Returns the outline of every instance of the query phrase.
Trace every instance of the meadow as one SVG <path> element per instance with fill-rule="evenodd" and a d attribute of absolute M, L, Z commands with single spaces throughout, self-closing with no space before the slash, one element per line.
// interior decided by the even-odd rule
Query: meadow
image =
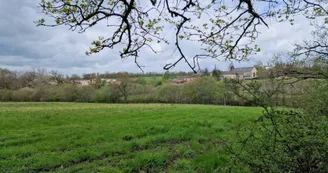
<path fill-rule="evenodd" d="M 84 103 L 0 103 L 0 172 L 114 172 L 213 172 L 219 170 L 229 162 L 229 158 L 225 146 L 234 140 L 236 133 L 236 126 L 255 120 L 261 113 L 261 108 L 247 107 L 228 107 L 208 105 L 148 104 L 106 104 Z"/>
<path fill-rule="evenodd" d="M 134 81 L 138 81 L 143 80 L 147 83 L 145 84 L 156 84 L 156 83 L 161 81 L 162 80 L 162 76 L 155 76 L 153 77 L 137 77 L 131 79 Z"/>

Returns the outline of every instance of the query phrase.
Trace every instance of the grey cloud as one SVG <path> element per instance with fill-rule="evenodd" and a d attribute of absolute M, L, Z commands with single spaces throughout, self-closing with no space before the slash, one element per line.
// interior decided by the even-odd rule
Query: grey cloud
<path fill-rule="evenodd" d="M 119 55 L 118 51 L 122 49 L 122 46 L 112 49 L 107 49 L 100 53 L 90 56 L 86 56 L 85 52 L 90 45 L 91 41 L 98 38 L 98 36 L 105 36 L 109 34 L 110 28 L 104 27 L 106 25 L 93 27 L 85 33 L 79 34 L 76 32 L 69 31 L 67 27 L 58 27 L 54 28 L 36 27 L 33 22 L 43 16 L 37 6 L 39 0 L 0 0 L 0 67 L 4 67 L 16 69 L 45 68 L 50 70 L 55 69 L 67 74 L 75 73 L 80 74 L 92 72 L 115 72 L 119 71 L 140 72 L 132 58 L 122 60 Z M 310 31 L 308 22 L 301 18 L 296 21 L 296 25 L 292 27 L 285 23 L 281 24 L 273 21 L 269 23 L 270 29 L 264 27 L 260 29 L 262 33 L 256 43 L 261 46 L 262 52 L 257 55 L 252 56 L 250 61 L 240 63 L 236 63 L 236 66 L 247 66 L 255 64 L 259 60 L 267 61 L 275 53 L 292 50 L 292 43 L 299 41 Z M 139 63 L 146 66 L 144 70 L 148 72 L 154 71 L 163 72 L 163 66 L 168 63 L 172 63 L 179 58 L 177 51 L 173 54 L 175 48 L 173 43 L 169 45 L 164 44 L 158 45 L 154 44 L 155 49 L 163 51 L 158 54 L 154 54 L 149 50 L 145 49 L 140 52 Z M 206 68 L 213 69 L 215 64 L 220 69 L 225 70 L 228 63 L 222 57 L 220 61 L 212 59 L 201 60 L 201 67 Z M 200 47 L 199 43 L 184 43 L 182 47 L 188 57 L 200 52 Z M 180 62 L 172 71 L 190 71 L 186 63 Z M 173 29 L 167 25 L 167 30 L 164 36 L 171 40 Z"/>

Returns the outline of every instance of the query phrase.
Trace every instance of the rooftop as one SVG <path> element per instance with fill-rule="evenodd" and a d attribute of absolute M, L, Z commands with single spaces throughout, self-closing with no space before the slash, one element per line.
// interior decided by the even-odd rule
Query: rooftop
<path fill-rule="evenodd" d="M 242 67 L 238 68 L 233 68 L 229 71 L 222 72 L 225 74 L 237 74 L 235 73 L 240 74 L 244 74 L 242 73 L 253 71 L 251 70 L 255 67 Z"/>

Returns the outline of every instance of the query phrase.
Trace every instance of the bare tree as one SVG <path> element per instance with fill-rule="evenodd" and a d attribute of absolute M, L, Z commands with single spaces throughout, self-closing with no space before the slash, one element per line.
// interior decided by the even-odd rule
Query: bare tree
<path fill-rule="evenodd" d="M 54 80 L 59 84 L 60 84 L 64 83 L 65 79 L 64 80 L 64 75 L 55 70 L 52 70 L 50 73 L 52 81 L 53 80 Z"/>
<path fill-rule="evenodd" d="M 36 70 L 29 70 L 31 71 L 27 71 L 24 73 L 23 74 L 21 77 L 23 81 L 24 85 L 24 87 L 32 87 L 33 85 L 33 83 L 37 77 L 37 75 L 35 71 Z"/>
<path fill-rule="evenodd" d="M 295 57 L 304 57 L 305 61 L 309 63 L 309 66 L 313 66 L 310 71 L 311 73 L 322 77 L 323 78 L 328 79 L 328 28 L 326 22 L 328 22 L 327 18 L 325 24 L 320 24 L 316 23 L 314 24 L 315 28 L 315 29 L 312 33 L 312 38 L 309 40 L 305 40 L 300 44 L 296 44 L 296 46 L 294 54 Z"/>
<path fill-rule="evenodd" d="M 13 72 L 7 69 L 4 69 L 0 68 L 0 88 L 9 89 L 11 85 L 11 84 L 13 81 L 12 76 Z"/>
<path fill-rule="evenodd" d="M 315 26 L 315 30 L 313 31 L 312 32 L 312 38 L 309 40 L 304 40 L 302 44 L 296 44 L 296 50 L 295 48 L 296 54 L 297 56 L 304 55 L 308 57 L 322 57 L 328 60 L 327 55 L 328 57 L 328 29 L 326 25 L 324 24 L 317 24 L 316 22 Z"/>
<path fill-rule="evenodd" d="M 71 83 L 76 84 L 78 81 L 79 80 L 82 78 L 80 76 L 76 74 L 72 74 L 70 78 L 70 82 L 73 82 Z"/>

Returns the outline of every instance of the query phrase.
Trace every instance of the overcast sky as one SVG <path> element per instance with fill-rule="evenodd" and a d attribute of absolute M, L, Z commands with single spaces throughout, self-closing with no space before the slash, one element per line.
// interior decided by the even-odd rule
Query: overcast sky
<path fill-rule="evenodd" d="M 32 68 L 45 68 L 51 70 L 57 70 L 65 74 L 80 74 L 94 72 L 103 72 L 107 71 L 112 72 L 124 71 L 133 72 L 141 72 L 134 63 L 133 59 L 129 59 L 121 60 L 117 49 L 109 49 L 97 54 L 86 56 L 85 52 L 89 47 L 92 41 L 102 35 L 106 35 L 106 28 L 101 26 L 93 28 L 82 34 L 75 32 L 69 31 L 67 27 L 58 27 L 54 28 L 40 27 L 36 27 L 33 21 L 39 20 L 42 15 L 37 5 L 40 0 L 0 0 L 0 68 L 7 68 L 17 70 L 28 70 Z M 311 30 L 308 22 L 300 16 L 292 27 L 289 23 L 278 23 L 273 20 L 267 22 L 271 28 L 262 27 L 259 29 L 261 33 L 257 41 L 257 45 L 261 46 L 261 53 L 251 57 L 249 61 L 240 63 L 235 62 L 235 66 L 251 66 L 260 61 L 266 62 L 275 53 L 291 51 L 293 48 L 293 43 L 296 43 L 309 36 Z M 154 54 L 149 51 L 144 51 L 140 54 L 139 63 L 146 66 L 144 72 L 163 72 L 163 67 L 166 63 L 173 62 L 177 57 L 171 53 L 175 50 L 173 46 L 165 45 L 156 45 L 155 49 L 164 53 Z M 215 64 L 220 70 L 226 70 L 229 62 L 208 59 L 201 61 L 201 67 L 206 68 L 213 69 Z M 182 62 L 171 71 L 191 71 L 186 64 Z M 200 47 L 195 43 L 188 43 L 183 46 L 189 52 Z"/>

